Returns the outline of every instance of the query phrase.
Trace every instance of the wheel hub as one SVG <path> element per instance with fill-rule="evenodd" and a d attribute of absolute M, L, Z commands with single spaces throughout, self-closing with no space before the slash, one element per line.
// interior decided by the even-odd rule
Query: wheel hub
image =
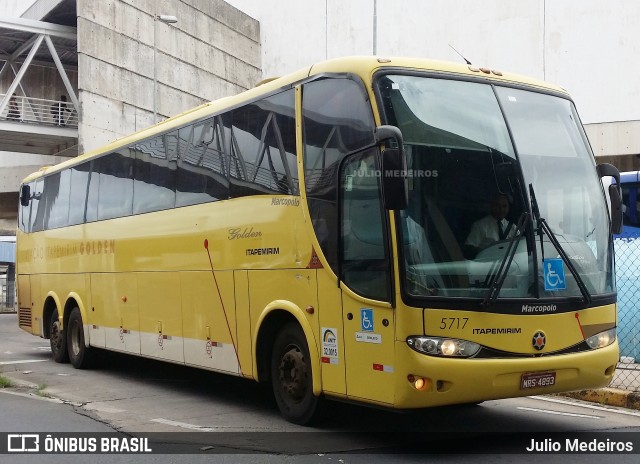
<path fill-rule="evenodd" d="M 298 400 L 303 398 L 306 388 L 307 370 L 302 353 L 296 349 L 291 349 L 283 355 L 280 364 L 280 382 L 284 391 L 291 397 Z"/>
<path fill-rule="evenodd" d="M 57 321 L 52 324 L 51 328 L 51 332 L 50 336 L 52 343 L 55 347 L 59 348 L 61 347 L 62 339 L 60 332 L 59 325 L 59 321 Z"/>

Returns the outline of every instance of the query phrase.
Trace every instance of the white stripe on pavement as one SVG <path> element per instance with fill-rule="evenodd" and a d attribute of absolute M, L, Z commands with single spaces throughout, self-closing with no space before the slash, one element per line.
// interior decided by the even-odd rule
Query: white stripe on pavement
<path fill-rule="evenodd" d="M 579 403 L 572 401 L 555 398 L 536 396 L 530 396 L 529 398 L 555 403 L 573 406 L 577 407 L 602 411 L 618 414 L 635 416 L 640 417 L 640 412 L 638 411 L 627 410 L 620 407 L 615 408 L 611 407 L 606 407 L 594 405 L 589 404 Z"/>
<path fill-rule="evenodd" d="M 211 432 L 217 430 L 214 428 L 206 427 L 187 423 L 175 421 L 167 419 L 161 418 L 157 418 L 155 419 L 151 419 L 152 422 L 155 422 L 178 427 L 194 430 Z"/>
<path fill-rule="evenodd" d="M 601 417 L 597 416 L 569 413 L 550 410 L 541 409 L 524 407 L 517 407 L 517 409 L 522 410 L 542 413 L 556 415 L 560 415 L 574 417 L 586 418 L 597 419 L 601 419 Z"/>
<path fill-rule="evenodd" d="M 44 362 L 49 360 L 47 359 L 33 359 L 31 360 L 24 360 L 10 361 L 0 362 L 0 365 L 9 365 L 16 364 L 29 363 Z"/>

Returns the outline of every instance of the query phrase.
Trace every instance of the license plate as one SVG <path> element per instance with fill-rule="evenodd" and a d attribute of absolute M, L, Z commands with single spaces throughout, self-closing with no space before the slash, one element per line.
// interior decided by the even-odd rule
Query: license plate
<path fill-rule="evenodd" d="M 540 388 L 549 387 L 554 385 L 556 380 L 556 371 L 551 371 L 549 372 L 527 373 L 522 374 L 521 379 L 521 390 L 529 389 L 534 388 Z"/>

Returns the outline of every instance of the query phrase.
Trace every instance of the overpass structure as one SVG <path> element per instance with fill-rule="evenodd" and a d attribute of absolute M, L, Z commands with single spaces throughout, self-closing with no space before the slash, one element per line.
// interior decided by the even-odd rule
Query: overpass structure
<path fill-rule="evenodd" d="M 79 104 L 77 88 L 77 36 L 75 27 L 22 18 L 2 18 L 0 24 L 0 235 L 11 235 L 15 229 L 18 187 L 21 179 L 41 166 L 55 163 L 78 154 L 78 125 Z"/>

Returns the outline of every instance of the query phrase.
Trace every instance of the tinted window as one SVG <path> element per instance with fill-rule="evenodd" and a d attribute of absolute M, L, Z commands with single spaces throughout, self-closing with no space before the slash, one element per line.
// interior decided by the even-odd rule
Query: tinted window
<path fill-rule="evenodd" d="M 132 149 L 132 153 L 135 158 L 135 168 L 133 192 L 133 214 L 137 214 L 173 208 L 175 204 L 175 188 L 177 145 L 177 132 L 158 137 L 135 145 Z"/>
<path fill-rule="evenodd" d="M 229 118 L 225 115 L 219 115 L 214 118 L 180 129 L 178 141 L 180 148 L 180 156 L 178 173 L 176 206 L 183 206 L 220 200 L 228 198 L 228 182 L 226 176 L 226 169 L 227 163 L 226 156 L 230 130 Z"/>
<path fill-rule="evenodd" d="M 294 90 L 289 90 L 231 112 L 225 113 L 100 157 L 52 175 L 31 184 L 31 201 L 29 206 L 20 208 L 20 228 L 34 231 L 126 216 L 225 199 L 230 197 L 229 175 L 233 178 L 233 196 L 269 193 L 298 194 L 296 151 Z M 44 182 L 47 194 L 43 196 Z"/>
<path fill-rule="evenodd" d="M 47 229 L 62 227 L 67 225 L 69 213 L 69 199 L 71 174 L 69 170 L 65 170 L 45 177 L 44 181 L 45 185 L 44 188 L 47 205 L 44 228 Z"/>
<path fill-rule="evenodd" d="M 34 232 L 43 230 L 46 203 L 43 197 L 43 188 L 44 182 L 42 178 L 36 181 L 32 189 L 32 194 L 30 218 L 29 230 Z"/>
<path fill-rule="evenodd" d="M 99 173 L 99 185 L 98 218 L 101 220 L 130 215 L 132 213 L 133 193 L 133 163 L 130 157 L 123 153 L 113 153 L 102 157 L 94 161 L 95 171 Z"/>
<path fill-rule="evenodd" d="M 85 222 L 92 222 L 98 220 L 98 199 L 100 175 L 98 168 L 98 164 L 99 160 L 92 160 L 90 163 L 89 182 L 87 192 L 86 208 L 85 217 Z"/>
<path fill-rule="evenodd" d="M 362 85 L 350 79 L 326 79 L 305 84 L 303 91 L 303 120 L 305 180 L 309 207 L 313 225 L 323 253 L 335 272 L 337 261 L 337 239 L 338 235 L 337 208 L 338 169 L 340 162 L 346 154 L 374 143 L 373 135 L 374 125 L 373 116 Z"/>
<path fill-rule="evenodd" d="M 343 280 L 353 290 L 363 296 L 375 299 L 386 300 L 390 299 L 390 272 L 385 235 L 385 221 L 380 194 L 381 190 L 376 162 L 377 149 L 372 149 L 357 155 L 350 156 L 344 163 L 341 171 L 340 184 L 342 188 L 341 203 L 342 262 Z"/>
<path fill-rule="evenodd" d="M 233 128 L 230 155 L 230 193 L 231 197 L 265 193 L 297 194 L 297 176 L 295 151 L 295 117 L 294 90 L 289 90 L 233 111 Z"/>
<path fill-rule="evenodd" d="M 69 225 L 82 224 L 85 220 L 89 182 L 91 162 L 86 162 L 73 167 L 69 170 L 71 178 L 70 181 L 70 208 L 68 222 Z"/>

